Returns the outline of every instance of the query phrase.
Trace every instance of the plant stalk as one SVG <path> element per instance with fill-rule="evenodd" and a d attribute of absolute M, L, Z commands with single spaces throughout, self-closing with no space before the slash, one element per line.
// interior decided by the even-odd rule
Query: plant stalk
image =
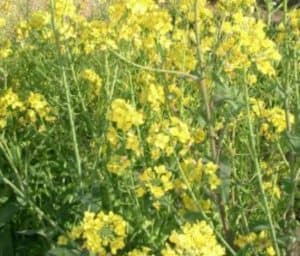
<path fill-rule="evenodd" d="M 276 232 L 273 221 L 272 217 L 267 198 L 263 184 L 262 174 L 256 150 L 256 146 L 255 137 L 253 126 L 251 118 L 251 114 L 249 100 L 249 95 L 248 88 L 246 83 L 244 83 L 244 93 L 247 111 L 247 116 L 248 126 L 250 134 L 250 142 L 251 152 L 253 155 L 254 165 L 258 180 L 259 186 L 260 191 L 263 197 L 263 204 L 265 212 L 266 213 L 270 229 L 273 243 L 275 250 L 277 256 L 281 256 L 280 250 L 278 244 Z"/>

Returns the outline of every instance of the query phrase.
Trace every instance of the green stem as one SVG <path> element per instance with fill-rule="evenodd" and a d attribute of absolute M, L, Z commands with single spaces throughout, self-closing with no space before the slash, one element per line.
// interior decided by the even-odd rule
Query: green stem
<path fill-rule="evenodd" d="M 82 186 L 82 175 L 81 158 L 80 156 L 78 144 L 76 132 L 74 119 L 73 115 L 73 111 L 71 103 L 70 90 L 69 85 L 67 81 L 64 65 L 63 67 L 62 65 L 63 86 L 64 85 L 67 101 L 68 112 L 71 129 L 73 142 L 77 167 L 77 169 L 80 181 L 80 185 Z"/>
<path fill-rule="evenodd" d="M 75 126 L 73 110 L 71 102 L 71 99 L 70 88 L 67 80 L 65 68 L 63 61 L 64 59 L 61 53 L 61 49 L 60 44 L 59 35 L 56 28 L 55 16 L 54 13 L 55 9 L 54 0 L 51 0 L 51 23 L 57 49 L 57 60 L 60 67 L 62 71 L 62 84 L 63 84 L 66 96 L 68 112 L 71 129 L 73 144 L 75 154 L 77 169 L 80 187 L 82 187 L 83 183 L 82 182 L 82 173 L 81 160 L 77 138 L 77 136 Z"/>
<path fill-rule="evenodd" d="M 211 148 L 211 156 L 214 162 L 218 164 L 218 152 L 216 144 L 216 140 L 213 123 L 212 113 L 213 109 L 212 109 L 207 87 L 202 80 L 199 80 L 199 83 L 204 102 L 209 132 L 210 150 Z M 221 195 L 217 195 L 217 203 L 219 210 L 221 220 L 225 235 L 228 240 L 231 240 L 231 235 L 228 218 L 225 207 L 225 196 L 224 191 L 225 190 L 221 189 Z M 200 46 L 200 39 L 199 16 L 199 0 L 195 0 L 194 12 L 195 14 L 195 28 L 196 42 L 197 56 L 199 68 L 200 72 L 203 73 L 203 68 L 202 63 L 203 63 L 201 51 Z M 200 78 L 202 79 L 202 74 Z"/>
<path fill-rule="evenodd" d="M 285 116 L 287 128 L 287 132 L 290 133 L 291 129 L 291 124 L 289 116 L 289 98 L 290 94 L 289 81 L 289 73 L 290 75 L 289 69 L 290 67 L 289 58 L 285 58 L 285 61 L 283 62 L 284 70 L 284 85 L 286 94 L 285 97 L 284 102 L 285 112 Z M 287 32 L 288 30 L 288 21 L 287 17 L 288 11 L 288 2 L 287 0 L 283 0 L 284 18 L 285 31 Z M 284 52 L 285 56 L 288 56 L 289 51 L 288 40 L 285 36 L 284 43 Z"/>
<path fill-rule="evenodd" d="M 21 174 L 20 176 L 19 171 L 18 169 L 14 163 L 13 158 L 13 156 L 7 144 L 4 140 L 0 140 L 0 148 L 3 152 L 5 156 L 15 175 L 17 181 L 21 190 L 24 191 L 24 185 L 22 181 Z"/>
<path fill-rule="evenodd" d="M 247 111 L 247 118 L 250 135 L 250 141 L 251 151 L 253 155 L 255 169 L 257 176 L 260 190 L 263 197 L 263 202 L 265 213 L 266 213 L 270 229 L 274 247 L 276 252 L 276 255 L 279 256 L 281 255 L 277 239 L 276 232 L 273 221 L 272 217 L 267 198 L 263 184 L 262 173 L 260 167 L 256 149 L 256 144 L 254 131 L 252 122 L 251 117 L 248 88 L 246 83 L 244 83 L 244 92 Z"/>
<path fill-rule="evenodd" d="M 185 72 L 173 70 L 168 70 L 156 68 L 141 65 L 136 63 L 129 60 L 125 57 L 118 53 L 112 50 L 110 50 L 113 54 L 121 60 L 137 68 L 149 71 L 161 73 L 173 74 L 176 75 L 192 79 L 193 80 L 197 80 L 200 79 L 196 76 Z"/>

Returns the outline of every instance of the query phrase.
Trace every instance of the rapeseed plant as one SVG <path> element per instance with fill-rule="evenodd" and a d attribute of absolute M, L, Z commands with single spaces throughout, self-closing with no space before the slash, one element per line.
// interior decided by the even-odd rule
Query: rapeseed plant
<path fill-rule="evenodd" d="M 202 0 L 162 1 L 147 0 L 137 1 L 98 1 L 103 8 L 100 16 L 84 16 L 87 0 L 78 5 L 73 0 L 51 0 L 47 8 L 28 13 L 7 34 L 13 8 L 8 0 L 0 4 L 0 9 L 8 12 L 0 17 L 0 182 L 6 188 L 1 188 L 0 211 L 8 211 L 13 218 L 3 220 L 3 227 L 9 227 L 17 238 L 15 252 L 26 255 L 59 255 L 63 253 L 97 255 L 194 255 L 286 255 L 297 222 L 296 213 L 297 184 L 299 173 L 299 61 L 299 9 L 285 10 L 284 17 L 278 24 L 266 23 L 260 16 L 260 5 L 253 0 L 211 1 Z M 40 230 L 35 234 L 43 242 L 42 249 L 25 242 L 30 241 L 27 230 Z M 0 229 L 0 241 L 10 236 Z"/>

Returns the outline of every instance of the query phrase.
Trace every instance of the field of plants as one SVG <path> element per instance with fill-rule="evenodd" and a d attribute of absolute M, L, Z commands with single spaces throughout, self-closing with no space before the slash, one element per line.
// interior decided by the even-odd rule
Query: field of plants
<path fill-rule="evenodd" d="M 300 81 L 299 74 L 300 52 L 300 10 L 296 1 L 217 0 L 132 0 L 84 1 L 61 0 L 33 1 L 0 0 L 0 256 L 226 256 L 297 256 L 300 250 Z"/>

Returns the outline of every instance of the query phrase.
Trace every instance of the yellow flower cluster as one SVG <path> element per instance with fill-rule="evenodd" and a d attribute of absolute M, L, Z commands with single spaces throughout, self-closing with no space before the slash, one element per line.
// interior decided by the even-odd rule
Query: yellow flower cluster
<path fill-rule="evenodd" d="M 26 123 L 35 124 L 39 120 L 48 122 L 52 122 L 56 119 L 51 108 L 46 100 L 42 94 L 31 92 L 30 93 L 26 101 L 20 100 L 18 95 L 11 90 L 13 89 L 8 89 L 0 98 L 0 129 L 6 128 L 8 120 L 12 120 L 13 117 L 18 118 L 19 123 L 25 125 Z"/>
<path fill-rule="evenodd" d="M 172 115 L 169 120 L 165 120 L 159 123 L 153 123 L 150 128 L 147 139 L 148 144 L 151 146 L 151 155 L 153 159 L 158 159 L 164 152 L 168 156 L 174 152 L 174 146 L 178 143 L 187 148 L 192 141 L 192 136 L 190 132 L 187 124 L 178 118 Z M 181 153 L 184 154 L 186 150 L 182 150 Z"/>
<path fill-rule="evenodd" d="M 86 211 L 84 215 L 83 221 L 77 226 L 73 227 L 71 231 L 66 235 L 72 240 L 77 240 L 83 242 L 82 247 L 92 253 L 99 255 L 106 255 L 110 253 L 115 256 L 120 249 L 124 248 L 125 244 L 125 240 L 127 231 L 127 224 L 125 220 L 119 215 L 110 212 L 107 214 L 100 212 L 96 214 L 92 212 Z M 60 238 L 60 242 L 66 242 L 65 239 Z"/>
<path fill-rule="evenodd" d="M 187 158 L 186 158 L 181 161 L 181 167 L 185 174 L 188 180 L 191 184 L 199 184 L 202 178 L 204 170 L 204 165 L 202 161 L 202 159 L 196 160 L 191 157 Z"/>
<path fill-rule="evenodd" d="M 30 94 L 27 100 L 28 107 L 27 114 L 28 117 L 32 123 L 35 123 L 38 117 L 46 121 L 51 122 L 55 120 L 55 117 L 51 114 L 52 111 L 48 103 L 44 97 L 44 96 L 38 93 L 36 93 L 30 92 Z"/>
<path fill-rule="evenodd" d="M 171 18 L 167 10 L 161 8 L 152 0 L 145 0 L 143 1 L 119 1 L 109 7 L 110 29 L 114 35 L 115 40 L 118 44 L 125 42 L 135 49 L 140 50 L 146 53 L 150 61 L 154 63 L 161 60 L 157 52 L 157 45 L 168 48 L 170 44 L 170 41 L 168 37 L 168 33 L 172 29 Z M 139 53 L 139 51 L 134 52 Z"/>
<path fill-rule="evenodd" d="M 217 172 L 218 170 L 218 166 L 212 162 L 204 163 L 202 159 L 195 160 L 191 157 L 187 157 L 180 162 L 180 166 L 188 183 L 192 187 L 194 192 L 201 193 L 201 189 L 204 185 L 206 188 L 208 183 L 210 190 L 216 190 L 221 183 L 220 179 Z M 187 183 L 181 177 L 174 182 L 176 188 L 180 194 L 181 201 L 183 206 L 184 206 L 182 212 L 190 211 L 194 212 L 198 212 L 200 208 L 208 213 L 211 209 L 212 203 L 209 199 L 205 199 L 205 197 L 201 197 L 201 199 L 196 201 L 189 193 Z"/>
<path fill-rule="evenodd" d="M 240 10 L 232 15 L 229 19 L 223 22 L 221 29 L 223 35 L 223 39 L 216 51 L 217 56 L 224 58 L 225 71 L 229 74 L 233 74 L 235 70 L 249 69 L 253 63 L 257 68 L 262 74 L 271 76 L 276 74 L 272 64 L 273 61 L 279 61 L 281 57 L 275 46 L 274 42 L 267 38 L 264 30 L 265 24 L 261 21 L 256 21 L 255 18 L 245 16 Z"/>
<path fill-rule="evenodd" d="M 127 132 L 133 126 L 138 126 L 144 123 L 143 116 L 143 114 L 137 111 L 129 104 L 123 99 L 116 99 L 112 102 L 111 106 L 111 110 L 108 116 L 108 119 L 113 122 L 116 123 L 117 128 L 125 132 Z"/>
<path fill-rule="evenodd" d="M 221 182 L 217 175 L 218 166 L 212 162 L 208 162 L 205 166 L 204 168 L 204 172 L 207 174 L 208 178 L 208 182 L 212 190 L 216 189 L 220 184 Z"/>
<path fill-rule="evenodd" d="M 272 242 L 269 237 L 266 231 L 262 231 L 258 234 L 251 232 L 246 235 L 238 235 L 234 242 L 234 244 L 240 248 L 244 248 L 245 246 L 250 245 L 257 249 L 262 253 L 264 253 L 263 255 L 271 256 L 275 256 L 276 254 L 274 249 L 272 245 Z"/>
<path fill-rule="evenodd" d="M 214 190 L 219 186 L 221 182 L 217 174 L 218 166 L 212 162 L 207 162 L 205 165 L 202 160 L 203 159 L 196 160 L 192 158 L 185 158 L 181 163 L 181 167 L 186 176 L 188 180 L 191 184 L 199 185 L 203 178 L 206 178 L 208 183 L 209 184 L 211 189 Z M 183 187 L 185 187 L 184 184 Z"/>
<path fill-rule="evenodd" d="M 181 227 L 181 232 L 173 231 L 169 237 L 169 242 L 162 251 L 162 256 L 216 256 L 220 256 L 225 255 L 225 249 L 219 245 L 215 237 L 214 233 L 212 229 L 206 222 L 202 221 L 194 223 L 187 223 Z"/>
<path fill-rule="evenodd" d="M 112 146 L 114 146 L 118 145 L 119 142 L 118 133 L 116 129 L 114 127 L 110 126 L 107 131 L 106 136 L 107 134 L 107 138 L 109 142 Z"/>
<path fill-rule="evenodd" d="M 260 130 L 261 134 L 268 140 L 272 141 L 278 139 L 283 132 L 287 129 L 287 119 L 288 117 L 290 125 L 294 125 L 295 121 L 294 115 L 290 113 L 286 117 L 286 111 L 278 107 L 268 108 L 266 108 L 264 102 L 261 100 L 256 99 L 252 98 L 251 101 L 252 106 L 252 110 L 254 117 L 261 119 Z"/>
<path fill-rule="evenodd" d="M 174 67 L 178 70 L 183 70 L 181 71 L 189 72 L 193 71 L 196 67 L 197 61 L 196 62 L 195 52 L 193 48 L 189 47 L 187 47 L 187 45 L 182 42 L 177 42 L 179 43 L 173 43 L 169 50 L 168 51 L 166 57 L 167 61 L 166 62 L 166 66 L 167 68 Z"/>
<path fill-rule="evenodd" d="M 50 16 L 48 12 L 39 10 L 39 11 L 34 12 L 31 16 L 28 22 L 30 29 L 42 29 L 42 28 L 50 23 Z"/>
<path fill-rule="evenodd" d="M 55 25 L 60 40 L 68 43 L 68 47 L 73 54 L 90 54 L 98 50 L 115 49 L 125 44 L 136 50 L 129 53 L 135 57 L 142 53 L 150 64 L 161 64 L 168 69 L 177 69 L 189 72 L 193 71 L 197 64 L 195 38 L 194 28 L 187 25 L 194 20 L 194 1 L 188 0 L 173 4 L 178 10 L 178 14 L 172 25 L 172 9 L 169 5 L 161 6 L 152 0 L 134 1 L 119 1 L 113 2 L 108 6 L 108 19 L 96 19 L 89 21 L 84 16 L 77 14 L 75 6 L 71 0 L 56 0 L 55 5 Z M 250 68 L 253 64 L 262 73 L 266 75 L 275 75 L 275 70 L 272 63 L 279 60 L 280 56 L 273 42 L 265 35 L 263 22 L 252 17 L 244 16 L 255 1 L 251 0 L 219 1 L 214 11 L 210 9 L 208 1 L 202 0 L 199 5 L 199 23 L 201 42 L 199 48 L 203 55 L 203 62 L 209 61 L 209 55 L 216 54 L 228 74 L 233 76 L 238 70 Z M 39 30 L 42 40 L 53 42 L 55 37 L 49 20 L 50 14 L 39 10 L 26 22 L 22 21 L 16 31 L 20 40 L 26 38 L 31 30 Z M 148 85 L 148 89 L 151 94 L 148 100 L 158 112 L 159 105 L 163 102 L 163 93 L 160 87 L 153 85 Z M 291 13 L 291 23 L 295 25 L 296 15 Z M 164 61 L 162 62 L 161 48 L 163 50 Z M 223 15 L 224 19 L 218 19 L 218 15 Z M 217 33 L 220 27 L 222 33 Z"/>
<path fill-rule="evenodd" d="M 191 139 L 191 135 L 189 131 L 189 129 L 186 123 L 185 123 L 178 118 L 176 117 L 171 117 L 170 120 L 170 124 L 169 131 L 172 137 L 176 140 L 183 144 L 184 144 L 188 143 Z"/>
<path fill-rule="evenodd" d="M 88 82 L 91 87 L 90 89 L 91 93 L 90 94 L 95 96 L 99 96 L 101 91 L 102 84 L 102 80 L 100 77 L 94 70 L 90 69 L 86 69 L 82 71 L 81 75 L 82 79 Z"/>
<path fill-rule="evenodd" d="M 0 129 L 2 129 L 6 127 L 8 119 L 18 111 L 24 111 L 24 107 L 25 109 L 23 102 L 21 101 L 20 100 L 17 94 L 15 93 L 10 89 L 5 93 L 5 94 L 0 97 Z"/>
<path fill-rule="evenodd" d="M 195 202 L 195 200 L 187 193 L 189 192 L 184 192 L 180 195 L 184 208 L 179 210 L 182 212 L 183 212 L 183 214 L 190 211 L 191 212 L 199 212 L 200 207 L 203 211 L 208 212 L 212 210 L 212 201 L 208 199 L 203 199 L 198 201 L 200 202 Z"/>
<path fill-rule="evenodd" d="M 128 132 L 127 134 L 126 143 L 126 149 L 130 150 L 136 154 L 136 156 L 140 156 L 142 153 L 141 147 L 138 136 L 136 135 L 132 132 Z"/>
<path fill-rule="evenodd" d="M 274 175 L 285 175 L 284 171 L 282 169 L 286 167 L 282 167 L 282 165 L 276 161 L 274 162 L 276 163 L 275 166 L 271 164 L 269 164 L 265 161 L 263 161 L 260 163 L 260 167 L 263 172 L 264 176 L 264 179 L 263 186 L 266 192 L 274 198 L 280 199 L 281 197 L 281 191 L 279 185 L 275 183 L 277 182 L 275 178 L 274 180 Z"/>
<path fill-rule="evenodd" d="M 56 0 L 54 3 L 54 9 L 56 18 L 60 18 L 59 22 L 63 22 L 63 19 L 67 17 L 71 18 L 77 16 L 75 5 L 73 0 Z"/>
<path fill-rule="evenodd" d="M 161 109 L 161 104 L 162 106 L 165 102 L 165 96 L 164 91 L 162 86 L 154 83 L 149 82 L 145 87 L 142 92 L 140 97 L 140 101 L 143 103 L 149 103 L 152 110 L 153 109 L 155 112 L 159 112 Z"/>
<path fill-rule="evenodd" d="M 266 192 L 272 196 L 274 199 L 274 197 L 278 199 L 280 199 L 281 195 L 280 187 L 276 184 L 273 183 L 275 182 L 269 181 L 264 181 L 263 184 L 263 186 Z"/>
<path fill-rule="evenodd" d="M 120 156 L 116 154 L 112 156 L 107 165 L 107 167 L 108 171 L 117 175 L 120 176 L 124 175 L 127 169 L 130 167 L 131 163 L 131 162 L 126 155 Z"/>
<path fill-rule="evenodd" d="M 136 190 L 138 198 L 143 196 L 148 192 L 153 196 L 155 200 L 158 200 L 164 196 L 167 192 L 173 189 L 172 173 L 166 169 L 165 165 L 160 165 L 153 168 L 148 168 L 142 172 L 139 176 L 139 181 L 140 185 L 139 186 Z M 159 208 L 159 202 L 155 201 L 154 206 L 155 208 Z"/>

